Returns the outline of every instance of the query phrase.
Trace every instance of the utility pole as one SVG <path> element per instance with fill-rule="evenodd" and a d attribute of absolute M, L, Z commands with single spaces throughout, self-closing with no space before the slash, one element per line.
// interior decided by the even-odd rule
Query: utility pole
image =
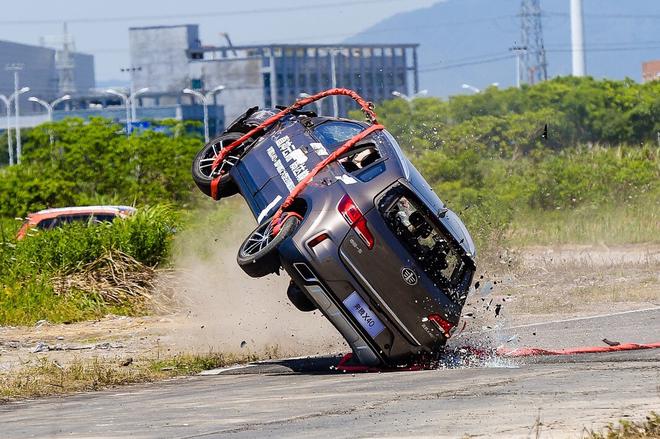
<path fill-rule="evenodd" d="M 515 67 L 515 84 L 516 88 L 520 88 L 521 84 L 522 77 L 521 62 L 522 55 L 527 51 L 527 46 L 518 46 L 516 45 L 508 49 L 515 54 L 515 60 L 516 58 Z"/>
<path fill-rule="evenodd" d="M 337 88 L 336 64 L 335 59 L 336 54 L 340 51 L 340 48 L 334 48 L 330 50 L 331 86 L 332 89 Z M 333 115 L 335 118 L 338 117 L 339 112 L 338 105 L 338 98 L 337 94 L 332 96 L 333 111 Z"/>
<path fill-rule="evenodd" d="M 586 75 L 586 67 L 584 47 L 583 14 L 582 0 L 571 0 L 570 6 L 571 12 L 571 28 L 572 62 L 572 70 L 573 76 L 580 77 Z"/>
<path fill-rule="evenodd" d="M 5 104 L 6 108 L 6 126 L 7 136 L 8 150 L 9 164 L 10 166 L 14 164 L 14 160 L 13 145 L 11 133 L 11 124 L 10 120 L 11 116 L 11 95 L 9 98 L 4 95 L 0 95 L 0 100 Z"/>
<path fill-rule="evenodd" d="M 15 102 L 14 100 L 15 108 L 15 118 L 16 140 L 16 163 L 19 164 L 21 163 L 22 150 L 22 146 L 21 131 L 19 123 L 20 110 L 20 106 L 19 102 L 20 100 L 19 77 L 19 72 L 23 69 L 24 65 L 20 63 L 13 63 L 6 66 L 6 71 L 13 71 L 14 79 L 14 90 Z"/>
<path fill-rule="evenodd" d="M 547 80 L 547 65 L 546 54 L 544 46 L 540 0 L 522 0 L 520 16 L 521 18 L 521 45 L 527 48 L 522 59 L 523 64 L 522 69 L 522 75 L 526 77 L 527 83 L 532 84 Z"/>
<path fill-rule="evenodd" d="M 187 88 L 182 90 L 182 93 L 191 95 L 199 99 L 202 103 L 203 107 L 204 129 L 205 142 L 208 143 L 210 139 L 209 126 L 208 110 L 208 106 L 211 100 L 218 93 L 225 89 L 225 85 L 219 85 L 214 88 L 205 94 L 201 92 Z"/>

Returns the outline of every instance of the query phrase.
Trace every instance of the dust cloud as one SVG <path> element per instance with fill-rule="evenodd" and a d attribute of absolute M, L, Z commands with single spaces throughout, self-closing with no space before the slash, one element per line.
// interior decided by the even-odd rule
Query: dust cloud
<path fill-rule="evenodd" d="M 253 279 L 246 275 L 236 263 L 236 254 L 241 243 L 256 224 L 247 209 L 236 204 L 237 211 L 230 223 L 218 228 L 206 227 L 203 232 L 196 231 L 194 237 L 178 236 L 174 264 L 179 275 L 178 284 L 180 308 L 177 328 L 161 340 L 180 351 L 191 352 L 209 351 L 239 354 L 255 353 L 260 355 L 289 356 L 299 356 L 346 352 L 350 350 L 335 328 L 318 312 L 301 312 L 290 303 L 285 293 L 290 279 L 284 270 L 279 276 L 274 274 L 260 279 Z M 199 218 L 208 223 L 208 218 Z M 201 216 L 210 214 L 202 211 Z"/>

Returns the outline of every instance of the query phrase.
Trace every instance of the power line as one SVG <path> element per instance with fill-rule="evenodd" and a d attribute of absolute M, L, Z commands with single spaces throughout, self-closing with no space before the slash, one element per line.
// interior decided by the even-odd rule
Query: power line
<path fill-rule="evenodd" d="M 135 21 L 195 18 L 222 17 L 263 14 L 285 13 L 299 11 L 304 12 L 317 9 L 327 9 L 341 7 L 348 7 L 373 4 L 394 3 L 410 3 L 410 0 L 354 0 L 352 1 L 342 1 L 312 5 L 264 8 L 246 10 L 212 11 L 204 13 L 186 14 L 170 14 L 138 16 L 95 17 L 58 19 L 32 20 L 6 20 L 0 21 L 0 25 L 30 25 L 57 24 L 65 21 L 71 24 L 90 23 L 127 22 Z"/>
<path fill-rule="evenodd" d="M 400 26 L 369 30 L 358 32 L 350 32 L 327 34 L 318 34 L 283 38 L 277 40 L 277 43 L 304 41 L 332 38 L 348 37 L 358 35 L 366 35 L 386 33 L 402 30 L 409 30 L 410 26 Z M 463 26 L 467 24 L 471 24 L 492 21 L 496 20 L 517 18 L 517 15 L 501 15 L 503 16 L 486 17 L 467 20 L 455 21 L 457 20 L 437 21 L 433 25 L 421 26 L 416 26 L 414 30 L 429 29 L 437 29 L 438 26 Z M 125 53 L 129 51 L 128 47 L 124 49 L 116 48 L 104 48 L 102 49 L 81 49 L 82 52 L 107 53 Z M 249 40 L 240 43 L 243 45 L 273 44 L 273 40 Z"/>
<path fill-rule="evenodd" d="M 419 68 L 419 73 L 453 69 L 467 66 L 487 64 L 510 59 L 515 56 L 511 54 L 506 54 L 500 52 L 496 54 L 484 54 L 472 57 L 461 58 L 447 61 L 442 61 L 424 65 Z M 630 50 L 634 50 L 653 49 L 660 48 L 660 41 L 649 41 L 642 45 L 625 45 L 626 43 L 609 43 L 612 44 L 624 44 L 620 46 L 587 46 L 586 51 L 591 52 L 614 52 Z M 555 47 L 546 48 L 546 52 L 571 52 L 570 46 L 557 46 Z"/>
<path fill-rule="evenodd" d="M 420 68 L 418 72 L 422 73 L 443 70 L 453 69 L 467 66 L 487 64 L 504 60 L 508 60 L 514 57 L 514 55 L 509 54 L 487 59 L 483 59 L 470 62 L 458 63 L 447 63 L 446 65 L 433 68 L 426 68 L 425 66 Z"/>
<path fill-rule="evenodd" d="M 660 19 L 660 15 L 654 14 L 589 14 L 584 14 L 584 16 L 589 18 L 604 19 L 641 19 L 656 20 Z M 544 11 L 543 15 L 551 16 L 570 17 L 570 13 L 548 11 Z"/>

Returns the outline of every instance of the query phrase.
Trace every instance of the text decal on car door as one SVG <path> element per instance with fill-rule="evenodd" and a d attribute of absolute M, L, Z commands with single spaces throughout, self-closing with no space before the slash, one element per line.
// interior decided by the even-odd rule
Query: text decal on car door
<path fill-rule="evenodd" d="M 374 338 L 384 330 L 384 326 L 375 314 L 358 294 L 357 292 L 354 292 L 342 302 L 351 313 L 372 338 Z"/>

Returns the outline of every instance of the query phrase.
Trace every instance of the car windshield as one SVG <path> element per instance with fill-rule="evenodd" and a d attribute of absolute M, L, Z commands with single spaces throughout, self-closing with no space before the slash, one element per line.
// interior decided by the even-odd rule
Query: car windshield
<path fill-rule="evenodd" d="M 358 124 L 344 121 L 330 121 L 317 126 L 314 130 L 316 137 L 327 147 L 336 146 L 355 136 L 363 130 L 363 127 Z"/>
<path fill-rule="evenodd" d="M 457 286 L 461 279 L 463 270 L 465 265 L 455 245 L 444 231 L 440 229 L 430 217 L 430 212 L 411 194 L 405 193 L 399 189 L 395 189 L 386 195 L 379 203 L 379 209 L 391 231 L 397 236 L 399 240 L 416 260 L 418 265 L 431 279 L 436 286 L 452 289 Z"/>

